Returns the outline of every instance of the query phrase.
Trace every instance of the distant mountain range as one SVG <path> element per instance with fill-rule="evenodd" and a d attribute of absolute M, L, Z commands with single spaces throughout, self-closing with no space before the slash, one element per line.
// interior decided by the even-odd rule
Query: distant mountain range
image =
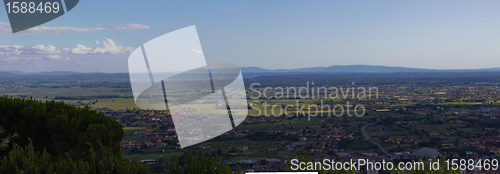
<path fill-rule="evenodd" d="M 334 65 L 336 66 L 322 67 L 316 67 L 293 69 L 277 69 L 275 70 L 265 69 L 258 67 L 242 67 L 241 70 L 243 74 L 305 74 L 303 73 L 310 74 L 308 73 L 317 74 L 337 74 L 360 73 L 394 73 L 403 72 L 407 73 L 416 72 L 500 72 L 500 67 L 495 68 L 479 69 L 451 69 L 447 70 L 429 69 L 416 68 L 396 67 L 381 66 L 363 65 Z M 29 73 L 15 70 L 17 71 L 0 71 L 0 77 L 14 77 L 28 75 L 42 75 L 46 76 L 63 75 L 91 74 L 97 74 L 103 72 L 94 72 L 86 73 L 70 71 L 53 71 L 49 72 Z"/>
<path fill-rule="evenodd" d="M 13 71 L 0 71 L 0 77 L 9 77 L 26 76 L 30 76 L 37 75 L 48 76 L 67 75 L 87 74 L 94 74 L 103 73 L 101 72 L 93 72 L 87 73 L 71 71 L 59 71 L 41 72 L 36 73 L 32 72 L 24 72 L 15 70 Z"/>
<path fill-rule="evenodd" d="M 386 73 L 409 72 L 500 72 L 500 67 L 496 68 L 478 69 L 451 69 L 447 70 L 427 69 L 416 68 L 396 67 L 381 66 L 363 65 L 334 65 L 336 66 L 322 67 L 316 67 L 293 69 L 277 69 L 275 70 L 263 69 L 259 67 L 242 67 L 241 69 L 243 73 L 344 73 Z"/>

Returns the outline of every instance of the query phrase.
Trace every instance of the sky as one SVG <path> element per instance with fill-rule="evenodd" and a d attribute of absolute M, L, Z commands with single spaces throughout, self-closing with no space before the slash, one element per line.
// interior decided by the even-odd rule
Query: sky
<path fill-rule="evenodd" d="M 368 1 L 296 1 L 292 0 L 258 1 L 136 1 L 106 1 L 88 0 L 79 2 L 74 9 L 62 16 L 35 28 L 12 34 L 5 8 L 0 8 L 0 71 L 17 70 L 27 72 L 58 71 L 101 72 L 128 72 L 128 58 L 131 52 L 150 40 L 173 31 L 190 26 L 195 25 L 202 48 L 199 52 L 212 61 L 235 64 L 241 67 L 255 66 L 270 69 L 285 69 L 340 65 L 376 65 L 436 69 L 471 69 L 500 67 L 500 1 L 393 1 L 389 0 L 380 2 Z"/>

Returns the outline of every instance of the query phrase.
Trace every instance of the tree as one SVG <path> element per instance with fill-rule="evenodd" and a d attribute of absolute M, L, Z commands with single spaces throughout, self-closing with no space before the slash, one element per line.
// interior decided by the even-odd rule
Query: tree
<path fill-rule="evenodd" d="M 0 170 L 3 173 L 44 173 L 48 174 L 63 173 L 114 173 L 137 174 L 146 174 L 151 173 L 151 171 L 146 164 L 142 164 L 137 160 L 127 161 L 123 156 L 122 151 L 116 155 L 109 149 L 103 146 L 98 142 L 99 149 L 102 149 L 99 152 L 94 149 L 90 143 L 86 143 L 90 148 L 88 160 L 74 160 L 70 158 L 68 153 L 66 153 L 66 159 L 62 159 L 54 160 L 51 154 L 46 151 L 36 152 L 32 142 L 29 139 L 30 143 L 23 148 L 17 144 L 13 144 L 13 149 L 8 154 L 8 156 L 4 157 L 0 166 Z"/>
<path fill-rule="evenodd" d="M 217 152 L 218 155 L 221 156 L 222 156 L 222 150 L 219 148 Z"/>
<path fill-rule="evenodd" d="M 0 127 L 8 134 L 12 135 L 17 133 L 16 143 L 21 146 L 25 146 L 29 144 L 28 137 L 32 138 L 32 142 L 36 151 L 41 152 L 44 150 L 55 158 L 65 157 L 67 152 L 72 159 L 76 160 L 90 157 L 90 147 L 85 144 L 90 143 L 93 147 L 97 147 L 95 151 L 102 151 L 98 145 L 99 142 L 116 156 L 120 153 L 121 149 L 119 143 L 124 134 L 121 125 L 113 119 L 95 111 L 91 110 L 87 107 L 83 108 L 79 108 L 68 105 L 62 102 L 48 101 L 44 102 L 31 99 L 19 99 L 4 97 L 0 97 Z M 13 148 L 11 143 L 6 151 L 0 152 L 0 156 L 5 156 L 7 151 Z"/>
<path fill-rule="evenodd" d="M 172 174 L 193 174 L 197 173 L 216 174 L 233 174 L 228 164 L 224 163 L 223 158 L 219 157 L 218 155 L 212 156 L 208 153 L 204 154 L 200 150 L 197 156 L 193 155 L 190 150 L 188 154 L 183 160 L 184 165 L 181 167 L 178 159 L 175 159 L 171 164 L 171 166 L 167 173 Z M 241 173 L 241 170 L 238 165 L 238 171 L 235 173 Z"/>
<path fill-rule="evenodd" d="M 19 135 L 15 134 L 13 135 L 7 135 L 7 137 L 6 137 L 2 139 L 1 138 L 0 147 L 0 151 L 4 150 L 8 148 L 9 144 L 12 140 L 14 138 L 18 136 Z M 5 131 L 2 129 L 0 129 L 0 135 L 4 134 Z"/>

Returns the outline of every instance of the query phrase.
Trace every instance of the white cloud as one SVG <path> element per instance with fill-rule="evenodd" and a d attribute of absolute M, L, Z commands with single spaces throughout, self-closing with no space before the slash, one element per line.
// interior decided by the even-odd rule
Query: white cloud
<path fill-rule="evenodd" d="M 131 30 L 146 29 L 150 29 L 150 26 L 145 25 L 137 23 L 132 23 L 134 24 L 128 24 L 124 26 L 117 26 L 113 29 L 124 30 Z"/>
<path fill-rule="evenodd" d="M 53 59 L 61 59 L 62 57 L 58 55 L 49 55 L 45 57 L 48 57 L 46 58 Z"/>
<path fill-rule="evenodd" d="M 59 54 L 61 51 L 54 46 L 50 45 L 46 47 L 43 45 L 38 45 L 27 49 L 27 53 L 25 54 Z"/>
<path fill-rule="evenodd" d="M 123 54 L 127 52 L 131 53 L 133 51 L 133 47 L 129 47 L 119 46 L 116 45 L 113 40 L 109 39 L 104 40 L 103 42 L 95 41 L 95 44 L 102 45 L 105 47 L 103 48 L 99 48 L 99 47 L 92 50 L 92 48 L 88 47 L 85 46 L 80 44 L 73 48 L 70 52 L 74 54 L 79 54 L 83 55 L 88 54 Z"/>
<path fill-rule="evenodd" d="M 94 51 L 94 53 L 107 54 L 122 54 L 126 52 L 132 53 L 133 49 L 134 48 L 130 47 L 116 46 L 116 45 L 113 40 L 109 39 L 107 39 L 101 43 L 99 44 L 102 45 L 106 48 L 96 48 Z M 95 42 L 99 43 L 98 41 Z"/>
<path fill-rule="evenodd" d="M 196 54 L 200 54 L 204 53 L 200 50 L 193 49 L 190 51 Z"/>
<path fill-rule="evenodd" d="M 53 60 L 55 56 L 62 53 L 67 53 L 80 55 L 95 54 L 123 54 L 127 52 L 130 53 L 133 51 L 133 47 L 117 46 L 114 41 L 110 39 L 107 39 L 101 42 L 99 41 L 95 41 L 96 44 L 104 46 L 105 47 L 99 47 L 94 49 L 80 44 L 73 48 L 66 48 L 58 49 L 57 47 L 50 45 L 46 46 L 42 45 L 38 45 L 31 47 L 27 47 L 19 45 L 3 45 L 5 46 L 0 45 L 0 58 L 6 58 L 14 56 L 25 55 L 51 55 Z"/>
<path fill-rule="evenodd" d="M 49 46 L 39 45 L 32 47 L 26 47 L 19 45 L 3 45 L 5 46 L 0 46 L 0 56 L 19 55 L 23 54 L 25 55 L 29 54 L 33 55 L 44 54 L 59 54 L 61 51 L 54 46 L 50 45 Z"/>
<path fill-rule="evenodd" d="M 15 62 L 20 60 L 20 59 L 16 57 L 10 57 L 6 58 L 0 59 L 4 62 L 10 63 Z"/>
<path fill-rule="evenodd" d="M 87 63 L 79 61 L 74 61 L 74 63 L 81 65 L 88 65 L 91 63 Z"/>
<path fill-rule="evenodd" d="M 72 60 L 67 57 L 62 57 L 58 55 L 49 55 L 44 58 L 55 60 L 69 61 Z"/>
<path fill-rule="evenodd" d="M 92 48 L 84 46 L 85 45 L 78 44 L 75 48 L 71 49 L 71 51 L 70 52 L 74 54 L 86 54 L 93 53 Z"/>
<path fill-rule="evenodd" d="M 67 57 L 63 56 L 68 54 L 86 55 L 101 54 L 123 54 L 126 52 L 133 52 L 133 47 L 117 46 L 114 41 L 110 39 L 107 39 L 101 42 L 97 40 L 95 43 L 103 46 L 94 49 L 83 45 L 79 44 L 75 47 L 71 49 L 67 48 L 58 49 L 57 47 L 50 45 L 46 46 L 42 45 L 38 45 L 31 47 L 27 47 L 19 45 L 0 45 L 0 67 L 10 66 L 15 65 L 36 65 L 42 63 L 42 61 L 55 61 L 72 62 L 76 64 L 81 66 L 90 64 L 81 61 L 73 60 Z"/>
<path fill-rule="evenodd" d="M 24 46 L 18 45 L 3 45 L 5 46 L 0 46 L 0 55 L 8 56 L 11 55 L 19 55 L 23 53 L 23 50 L 21 50 L 25 47 Z"/>
<path fill-rule="evenodd" d="M 146 29 L 150 29 L 150 26 L 145 25 L 136 23 L 132 23 L 134 24 L 119 25 L 101 26 L 85 28 L 87 27 L 62 26 L 39 26 L 31 28 L 30 29 L 19 32 L 19 34 L 56 34 L 68 32 L 92 32 L 110 30 L 133 30 Z M 10 27 L 10 24 L 6 23 L 0 22 L 0 35 L 7 34 L 12 34 L 12 31 Z"/>

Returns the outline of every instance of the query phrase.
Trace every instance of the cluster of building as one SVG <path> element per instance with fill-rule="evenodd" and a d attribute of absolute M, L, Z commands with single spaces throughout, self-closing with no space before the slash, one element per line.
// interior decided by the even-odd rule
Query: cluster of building
<path fill-rule="evenodd" d="M 120 142 L 120 146 L 124 148 L 124 149 L 139 148 L 147 146 L 145 147 L 162 146 L 166 146 L 169 144 L 162 142 L 164 141 L 158 140 L 154 140 L 136 141 L 135 140 L 129 141 L 123 140 Z"/>

